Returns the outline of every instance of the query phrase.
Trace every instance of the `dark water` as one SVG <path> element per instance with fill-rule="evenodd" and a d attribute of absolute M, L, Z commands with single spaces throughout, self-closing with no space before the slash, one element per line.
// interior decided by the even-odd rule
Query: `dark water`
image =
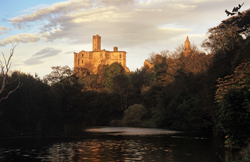
<path fill-rule="evenodd" d="M 182 132 L 151 128 L 131 128 L 125 127 L 121 128 L 117 127 L 100 127 L 98 128 L 90 128 L 85 131 L 88 133 L 84 133 L 80 136 L 72 138 L 30 138 L 0 139 L 0 162 L 15 161 L 39 161 L 62 162 L 72 161 L 95 162 L 141 162 L 169 162 L 220 162 L 219 156 L 224 157 L 223 140 L 211 134 L 203 133 Z"/>

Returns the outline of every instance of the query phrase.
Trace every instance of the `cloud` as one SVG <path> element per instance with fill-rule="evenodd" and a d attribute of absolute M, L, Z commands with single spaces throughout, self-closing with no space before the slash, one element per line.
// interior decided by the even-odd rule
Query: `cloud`
<path fill-rule="evenodd" d="M 61 52 L 61 50 L 57 50 L 53 48 L 45 48 L 36 53 L 32 55 L 32 57 L 25 61 L 24 60 L 24 64 L 29 65 L 36 65 L 41 64 L 45 61 L 42 60 L 45 58 L 51 57 L 57 55 Z"/>
<path fill-rule="evenodd" d="M 21 11 L 18 13 L 31 13 L 35 11 L 36 10 L 48 7 L 50 6 L 43 4 L 33 7 L 31 7 L 27 9 Z"/>
<path fill-rule="evenodd" d="M 25 61 L 24 60 L 24 64 L 29 65 L 36 65 L 41 64 L 44 62 L 39 59 L 35 58 L 31 58 L 29 59 Z"/>
<path fill-rule="evenodd" d="M 37 42 L 41 39 L 40 38 L 38 35 L 26 33 L 21 33 L 23 34 L 14 35 L 16 36 L 11 36 L 8 38 L 6 38 L 0 41 L 0 46 L 4 46 L 8 44 L 17 43 L 24 43 L 33 42 Z"/>
<path fill-rule="evenodd" d="M 31 14 L 24 15 L 17 17 L 11 18 L 10 21 L 12 24 L 20 28 L 24 28 L 25 24 L 28 22 L 32 22 L 37 20 L 41 20 L 51 18 L 54 16 L 61 14 L 65 14 L 71 12 L 75 12 L 81 9 L 83 9 L 89 7 L 93 5 L 93 3 L 89 3 L 92 1 L 90 0 L 70 0 L 64 2 L 56 3 L 48 7 L 40 8 Z"/>
<path fill-rule="evenodd" d="M 131 6 L 124 5 L 118 6 L 126 1 L 116 0 L 113 1 L 109 0 L 100 0 L 96 3 L 100 5 L 85 10 L 79 10 L 76 12 L 70 12 L 55 18 L 40 28 L 44 41 L 51 41 L 64 39 L 74 44 L 81 43 L 89 43 L 92 36 L 98 28 L 101 33 L 103 33 L 102 36 L 106 36 L 111 43 L 115 43 L 123 41 L 124 44 L 130 45 L 134 45 L 134 43 L 143 43 L 151 41 L 157 41 L 161 38 L 165 39 L 174 34 L 181 34 L 190 30 L 186 27 L 178 31 L 171 29 L 161 29 L 160 24 L 171 23 L 178 21 L 177 17 L 186 13 L 194 9 L 197 5 L 174 3 L 170 4 L 165 1 L 148 1 L 147 4 L 134 1 L 134 0 L 127 1 L 125 2 Z M 119 35 L 120 39 L 115 41 Z M 109 5 L 101 5 L 102 4 L 111 4 Z M 165 16 L 170 14 L 171 12 L 171 16 Z"/>
<path fill-rule="evenodd" d="M 106 6 L 117 6 L 124 5 L 133 4 L 134 2 L 134 0 L 100 0 L 98 1 L 101 5 L 102 4 Z"/>
<path fill-rule="evenodd" d="M 6 34 L 8 30 L 11 30 L 11 28 L 7 28 L 3 26 L 0 26 L 0 36 L 2 34 Z"/>
<path fill-rule="evenodd" d="M 224 2 L 222 1 L 215 1 L 211 3 L 207 0 L 180 1 L 172 0 L 149 0 L 147 1 L 131 0 L 70 0 L 64 2 L 56 3 L 50 6 L 41 8 L 38 7 L 35 12 L 10 19 L 11 23 L 17 26 L 28 26 L 28 23 L 33 23 L 41 20 L 42 22 L 37 25 L 38 34 L 29 34 L 33 36 L 23 37 L 26 39 L 18 39 L 13 36 L 0 42 L 0 46 L 6 45 L 15 41 L 20 42 L 33 42 L 41 40 L 46 42 L 59 41 L 63 43 L 76 44 L 92 43 L 92 37 L 96 32 L 97 28 L 102 38 L 104 46 L 119 46 L 128 47 L 140 45 L 148 43 L 156 43 L 162 41 L 167 41 L 172 37 L 178 37 L 182 35 L 194 34 L 195 32 L 202 33 L 207 33 L 208 24 L 211 24 L 211 15 L 217 14 L 217 12 L 211 12 L 211 8 L 219 10 Z M 36 8 L 32 8 L 29 10 L 33 10 Z M 224 16 L 224 11 L 221 12 Z M 15 37 L 21 37 L 19 35 Z"/>

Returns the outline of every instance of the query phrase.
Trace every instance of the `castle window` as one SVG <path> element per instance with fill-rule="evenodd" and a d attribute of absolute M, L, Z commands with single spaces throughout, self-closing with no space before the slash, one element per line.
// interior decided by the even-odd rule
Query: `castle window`
<path fill-rule="evenodd" d="M 106 59 L 110 59 L 110 55 L 109 54 L 105 54 Z"/>
<path fill-rule="evenodd" d="M 83 59 L 82 62 L 83 64 Z"/>
<path fill-rule="evenodd" d="M 77 53 L 76 56 L 77 58 Z"/>
<path fill-rule="evenodd" d="M 79 59 L 78 61 L 78 66 L 79 64 Z"/>
<path fill-rule="evenodd" d="M 84 56 L 82 53 L 82 58 Z"/>
<path fill-rule="evenodd" d="M 121 55 L 120 53 L 120 57 L 121 59 Z"/>

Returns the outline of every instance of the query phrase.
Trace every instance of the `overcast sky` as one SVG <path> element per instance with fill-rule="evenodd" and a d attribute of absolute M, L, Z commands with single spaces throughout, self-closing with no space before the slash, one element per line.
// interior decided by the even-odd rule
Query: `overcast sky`
<path fill-rule="evenodd" d="M 168 50 L 172 51 L 184 42 L 188 36 L 191 43 L 194 43 L 199 46 L 206 37 L 207 30 L 212 27 L 217 26 L 222 20 L 226 19 L 225 9 L 232 10 L 232 8 L 242 2 L 238 0 L 70 0 L 66 1 L 54 0 L 5 0 L 1 0 L 0 13 L 0 52 L 4 52 L 7 57 L 9 55 L 9 51 L 13 44 L 18 44 L 13 57 L 11 70 L 17 70 L 34 75 L 36 72 L 41 78 L 51 72 L 51 66 L 62 66 L 67 65 L 73 68 L 73 52 L 78 52 L 82 50 L 88 51 L 92 51 L 92 37 L 98 33 L 101 37 L 101 49 L 112 51 L 114 46 L 118 46 L 118 50 L 127 51 L 127 65 L 129 69 L 133 71 L 137 68 L 141 68 L 151 52 L 159 52 L 163 50 Z M 250 8 L 250 2 L 245 2 L 241 9 L 243 11 Z"/>

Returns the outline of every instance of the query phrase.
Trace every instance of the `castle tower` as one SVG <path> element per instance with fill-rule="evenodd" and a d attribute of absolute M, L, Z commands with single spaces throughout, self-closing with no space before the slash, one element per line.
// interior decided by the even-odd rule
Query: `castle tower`
<path fill-rule="evenodd" d="M 95 36 L 93 36 L 93 51 L 97 51 L 101 50 L 101 38 L 98 34 Z"/>
<path fill-rule="evenodd" d="M 87 69 L 90 74 L 97 74 L 101 71 L 98 71 L 105 66 L 103 65 L 109 65 L 115 62 L 119 63 L 120 64 L 124 67 L 125 71 L 127 72 L 131 71 L 126 67 L 126 52 L 124 51 L 118 51 L 118 47 L 114 46 L 114 51 L 110 51 L 104 50 L 106 49 L 101 50 L 101 38 L 98 34 L 93 36 L 93 51 L 85 51 L 83 50 L 78 53 L 74 52 L 74 73 L 80 72 L 80 71 L 84 69 L 86 70 Z"/>
<path fill-rule="evenodd" d="M 191 51 L 190 42 L 188 36 L 187 37 L 187 38 L 185 42 L 184 55 L 186 58 L 189 54 L 190 56 Z"/>

